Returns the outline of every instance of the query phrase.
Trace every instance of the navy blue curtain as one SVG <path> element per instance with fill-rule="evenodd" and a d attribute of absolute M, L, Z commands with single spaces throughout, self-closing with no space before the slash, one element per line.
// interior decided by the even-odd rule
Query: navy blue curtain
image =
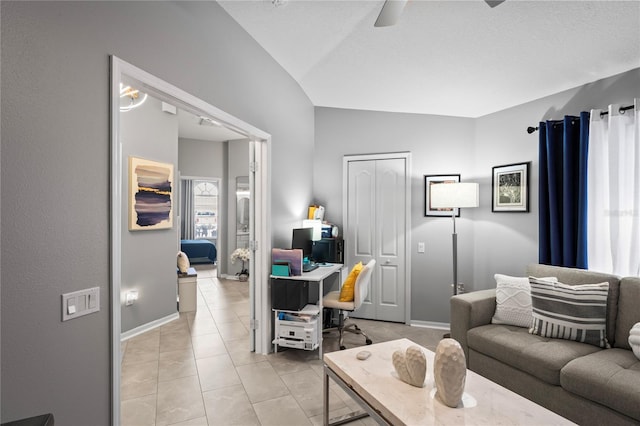
<path fill-rule="evenodd" d="M 539 262 L 545 264 L 587 269 L 588 265 L 587 258 L 587 165 L 589 122 L 589 112 L 581 112 L 580 117 L 566 116 L 563 120 L 540 122 L 539 128 Z"/>

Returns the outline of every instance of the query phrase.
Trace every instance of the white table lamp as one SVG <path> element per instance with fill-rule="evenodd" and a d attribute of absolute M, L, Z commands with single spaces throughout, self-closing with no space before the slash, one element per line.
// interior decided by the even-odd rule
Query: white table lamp
<path fill-rule="evenodd" d="M 479 206 L 479 183 L 440 183 L 430 185 L 430 204 L 432 208 L 451 208 L 453 224 L 452 242 L 453 248 L 453 294 L 456 295 L 458 291 L 457 264 L 457 236 L 455 224 L 456 208 L 467 208 Z"/>

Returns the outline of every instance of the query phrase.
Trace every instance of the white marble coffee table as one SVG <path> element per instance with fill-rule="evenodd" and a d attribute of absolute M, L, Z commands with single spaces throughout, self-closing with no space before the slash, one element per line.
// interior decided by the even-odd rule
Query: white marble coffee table
<path fill-rule="evenodd" d="M 427 362 L 427 376 L 424 387 L 418 388 L 405 383 L 397 378 L 392 362 L 392 353 L 399 349 L 403 351 L 414 343 L 407 338 L 324 354 L 324 425 L 341 424 L 370 414 L 379 424 L 404 425 L 452 425 L 456 424 L 473 425 L 572 425 L 570 421 L 471 371 L 467 371 L 465 394 L 462 407 L 449 408 L 433 396 L 434 392 L 433 367 L 434 353 L 423 347 Z M 361 405 L 366 412 L 355 413 L 335 419 L 329 419 L 329 381 L 330 377 Z M 372 355 L 366 360 L 362 361 L 356 359 L 356 354 L 363 350 L 370 351 Z"/>

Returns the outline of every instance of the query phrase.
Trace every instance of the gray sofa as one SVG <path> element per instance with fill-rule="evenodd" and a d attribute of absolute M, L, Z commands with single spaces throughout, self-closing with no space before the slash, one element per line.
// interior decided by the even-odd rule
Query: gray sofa
<path fill-rule="evenodd" d="M 606 334 L 612 349 L 603 349 L 592 345 L 566 340 L 546 338 L 530 334 L 526 328 L 491 323 L 496 304 L 496 289 L 484 290 L 451 297 L 451 337 L 459 341 L 465 352 L 469 369 L 581 425 L 640 425 L 640 361 L 634 355 L 628 343 L 629 329 L 640 320 L 640 277 L 621 278 L 611 275 L 576 269 L 533 264 L 527 267 L 526 276 L 557 277 L 560 282 L 573 285 L 608 281 L 610 285 L 607 303 L 607 319 Z"/>

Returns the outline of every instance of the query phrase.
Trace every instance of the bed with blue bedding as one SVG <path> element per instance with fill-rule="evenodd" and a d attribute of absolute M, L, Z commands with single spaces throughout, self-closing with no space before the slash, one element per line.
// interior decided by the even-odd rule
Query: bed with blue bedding
<path fill-rule="evenodd" d="M 205 239 L 200 239 L 196 240 L 181 240 L 181 251 L 185 253 L 189 259 L 190 263 L 192 264 L 215 263 L 217 256 L 217 250 L 215 244 Z"/>

